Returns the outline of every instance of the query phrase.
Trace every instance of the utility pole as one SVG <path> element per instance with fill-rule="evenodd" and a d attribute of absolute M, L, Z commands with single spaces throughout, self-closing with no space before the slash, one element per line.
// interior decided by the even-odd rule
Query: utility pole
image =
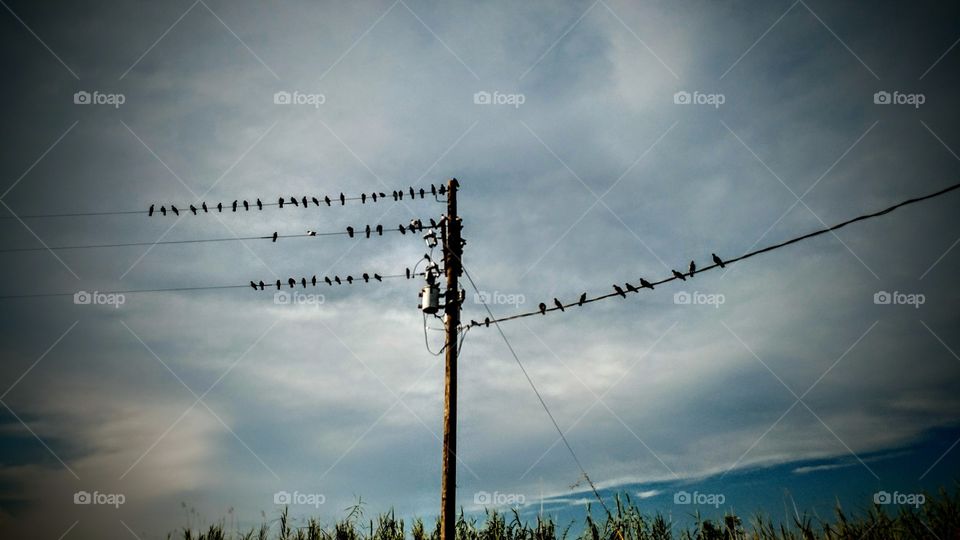
<path fill-rule="evenodd" d="M 445 357 L 445 380 L 444 423 L 441 490 L 441 510 L 440 514 L 441 528 L 440 540 L 455 540 L 456 502 L 457 381 L 457 334 L 460 323 L 461 298 L 458 282 L 462 269 L 461 261 L 463 249 L 461 238 L 461 223 L 457 211 L 457 193 L 459 185 L 457 179 L 452 179 L 448 182 L 446 219 L 442 220 L 443 256 L 447 285 L 445 296 L 445 328 L 446 334 Z"/>

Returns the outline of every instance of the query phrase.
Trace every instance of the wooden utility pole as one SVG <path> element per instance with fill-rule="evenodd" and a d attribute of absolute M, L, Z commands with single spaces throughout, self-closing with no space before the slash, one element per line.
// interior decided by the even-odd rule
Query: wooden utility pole
<path fill-rule="evenodd" d="M 441 493 L 441 540 L 455 540 L 456 502 L 457 381 L 457 334 L 460 321 L 461 300 L 458 280 L 462 270 L 461 260 L 463 244 L 461 240 L 461 223 L 457 213 L 457 193 L 459 185 L 456 179 L 452 179 L 448 182 L 446 219 L 442 221 L 443 255 L 447 286 L 445 294 L 445 328 L 446 334 L 445 357 L 445 387 Z"/>

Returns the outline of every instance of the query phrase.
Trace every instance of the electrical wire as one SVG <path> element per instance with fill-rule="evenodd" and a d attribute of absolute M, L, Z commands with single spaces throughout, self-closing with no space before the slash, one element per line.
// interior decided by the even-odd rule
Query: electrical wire
<path fill-rule="evenodd" d="M 882 216 L 890 213 L 902 207 L 938 197 L 960 188 L 960 182 L 936 192 L 923 196 L 905 200 L 879 211 L 858 216 L 843 222 L 782 242 L 749 252 L 738 257 L 726 260 L 722 260 L 722 264 L 715 263 L 681 275 L 690 276 L 738 262 L 818 236 L 837 230 L 857 222 Z M 542 310 L 532 311 L 495 319 L 491 315 L 489 319 L 482 322 L 473 321 L 467 326 L 478 327 L 488 327 L 492 323 L 497 323 L 563 310 L 559 307 L 553 306 Z M 580 307 L 586 304 L 620 296 L 625 298 L 626 292 L 617 291 L 567 304 L 561 304 L 563 308 Z M 650 282 L 649 286 L 635 287 L 633 291 L 637 293 L 644 288 L 652 289 L 656 286 L 678 279 L 675 275 L 658 281 Z"/>

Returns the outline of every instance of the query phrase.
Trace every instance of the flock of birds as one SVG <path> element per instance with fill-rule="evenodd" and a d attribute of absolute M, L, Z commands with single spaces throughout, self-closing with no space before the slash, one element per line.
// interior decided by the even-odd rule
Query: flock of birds
<path fill-rule="evenodd" d="M 315 207 L 320 207 L 322 202 L 329 207 L 333 205 L 334 201 L 339 200 L 341 206 L 345 205 L 347 200 L 360 200 L 364 205 L 368 200 L 375 202 L 389 198 L 385 192 L 373 192 L 368 196 L 365 192 L 358 197 L 347 197 L 342 191 L 338 197 L 325 196 L 321 199 L 315 196 L 309 198 L 305 196 L 299 199 L 293 196 L 288 199 L 279 196 L 277 203 L 263 203 L 259 197 L 253 204 L 246 200 L 235 200 L 230 204 L 226 206 L 222 203 L 217 203 L 216 207 L 208 206 L 206 202 L 202 202 L 199 208 L 193 204 L 188 205 L 189 210 L 193 215 L 197 215 L 201 212 L 207 213 L 213 210 L 222 213 L 226 207 L 236 213 L 241 206 L 247 212 L 254 206 L 262 212 L 264 206 L 270 206 L 275 205 L 282 209 L 285 204 L 307 209 L 312 201 Z M 393 201 L 401 201 L 408 194 L 411 199 L 415 199 L 417 195 L 423 200 L 428 192 L 435 197 L 446 194 L 447 188 L 442 184 L 438 187 L 432 184 L 429 189 L 422 188 L 418 190 L 411 186 L 408 191 L 400 190 L 394 190 L 391 194 Z M 174 215 L 179 216 L 182 211 L 172 204 L 167 208 L 164 204 L 157 208 L 155 204 L 151 204 L 148 210 L 148 216 L 152 216 L 158 212 L 165 217 L 169 212 Z"/>
<path fill-rule="evenodd" d="M 341 279 L 337 274 L 332 277 L 326 276 L 321 280 L 315 275 L 310 279 L 303 277 L 298 280 L 292 277 L 286 281 L 290 288 L 295 288 L 298 283 L 305 289 L 308 285 L 316 286 L 323 281 L 330 286 L 335 284 L 340 285 L 344 283 L 351 285 L 355 282 L 359 282 L 370 283 L 371 279 L 377 282 L 382 282 L 385 276 L 376 273 L 371 274 L 364 272 L 360 277 L 354 278 L 351 274 Z M 255 290 L 263 291 L 269 285 L 262 280 L 257 282 L 250 280 L 249 285 Z M 409 268 L 405 268 L 405 275 L 406 279 L 411 279 L 416 276 L 424 274 L 414 272 Z M 283 282 L 278 278 L 274 284 L 277 290 L 283 289 Z M 402 277 L 400 276 L 386 276 L 387 277 Z"/>

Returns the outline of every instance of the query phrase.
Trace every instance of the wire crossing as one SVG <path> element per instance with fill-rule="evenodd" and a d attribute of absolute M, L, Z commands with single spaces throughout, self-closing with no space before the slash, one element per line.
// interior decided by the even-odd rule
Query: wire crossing
<path fill-rule="evenodd" d="M 713 258 L 714 264 L 697 269 L 695 263 L 691 260 L 689 272 L 684 273 L 676 270 L 672 270 L 672 276 L 658 281 L 649 282 L 641 277 L 637 285 L 626 283 L 622 286 L 617 284 L 613 285 L 614 292 L 608 293 L 589 298 L 584 292 L 577 301 L 566 304 L 555 298 L 553 301 L 554 305 L 549 307 L 544 303 L 540 303 L 537 310 L 495 319 L 491 315 L 480 322 L 472 319 L 466 327 L 487 327 L 492 324 L 558 311 L 564 312 L 566 308 L 581 307 L 586 304 L 617 297 L 626 298 L 627 293 L 639 293 L 641 289 L 653 290 L 655 286 L 677 280 L 685 281 L 687 277 L 717 268 L 724 268 L 728 265 L 743 261 L 752 257 L 775 250 L 840 229 L 854 223 L 883 216 L 903 207 L 945 195 L 960 188 L 960 182 L 936 192 L 923 196 L 905 200 L 879 211 L 858 216 L 843 222 L 789 240 L 752 251 L 735 258 L 724 260 L 714 254 Z"/>

